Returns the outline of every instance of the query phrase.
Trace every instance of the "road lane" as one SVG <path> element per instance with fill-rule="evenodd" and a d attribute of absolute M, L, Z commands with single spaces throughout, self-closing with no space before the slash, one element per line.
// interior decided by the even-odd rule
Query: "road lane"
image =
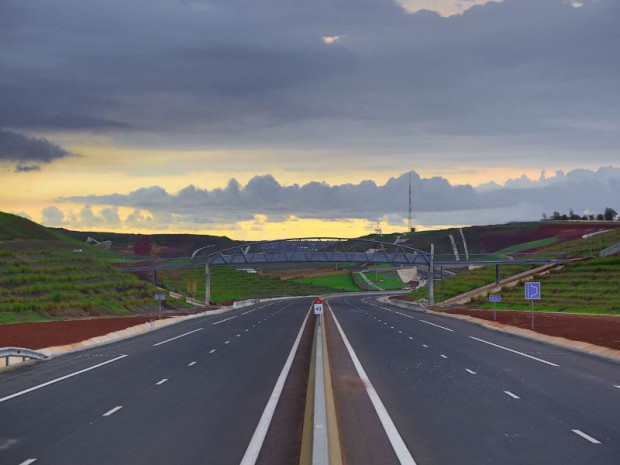
<path fill-rule="evenodd" d="M 39 463 L 85 463 L 98 464 L 131 463 L 165 464 L 174 463 L 239 463 L 255 428 L 310 305 L 308 298 L 277 302 L 242 316 L 242 311 L 236 311 L 238 317 L 216 325 L 225 316 L 201 318 L 121 343 L 107 346 L 84 354 L 61 357 L 69 359 L 56 364 L 56 370 L 40 365 L 21 369 L 2 381 L 2 392 L 14 392 L 36 380 L 44 382 L 53 376 L 66 375 L 66 370 L 82 367 L 84 358 L 107 360 L 122 350 L 128 357 L 0 404 L 0 447 L 9 441 L 10 447 L 0 450 L 0 464 L 18 464 L 35 457 Z M 204 329 L 158 346 L 154 344 L 200 328 Z"/>
<path fill-rule="evenodd" d="M 611 380 L 620 377 L 618 364 L 492 331 L 464 322 L 392 308 L 366 298 L 330 299 L 333 309 L 367 373 L 417 462 L 422 465 L 437 463 L 620 463 L 620 429 L 617 420 L 620 414 L 620 400 Z M 556 367 L 474 340 L 470 335 L 554 363 Z M 596 439 L 601 445 L 586 440 L 574 429 Z"/>

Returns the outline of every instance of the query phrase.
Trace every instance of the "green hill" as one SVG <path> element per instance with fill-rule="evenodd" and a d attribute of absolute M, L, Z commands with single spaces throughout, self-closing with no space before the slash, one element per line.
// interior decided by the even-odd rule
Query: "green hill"
<path fill-rule="evenodd" d="M 0 212 L 0 241 L 23 239 L 50 240 L 61 240 L 66 239 L 66 237 L 54 231 L 25 218 L 4 212 Z"/>

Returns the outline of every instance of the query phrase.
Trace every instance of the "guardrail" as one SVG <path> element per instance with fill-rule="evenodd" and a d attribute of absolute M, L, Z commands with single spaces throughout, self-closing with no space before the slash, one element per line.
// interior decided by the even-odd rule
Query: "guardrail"
<path fill-rule="evenodd" d="M 16 363 L 19 363 L 23 362 L 29 359 L 43 360 L 48 358 L 47 356 L 37 351 L 25 348 L 9 347 L 0 348 L 0 368 L 9 366 L 15 363 L 10 363 L 15 359 L 17 359 Z"/>

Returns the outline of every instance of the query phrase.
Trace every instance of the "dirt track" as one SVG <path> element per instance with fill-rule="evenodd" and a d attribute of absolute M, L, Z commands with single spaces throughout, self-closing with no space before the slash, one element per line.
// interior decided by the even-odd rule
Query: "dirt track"
<path fill-rule="evenodd" d="M 535 331 L 547 335 L 591 343 L 597 345 L 620 350 L 620 316 L 590 315 L 580 315 L 555 313 L 535 312 Z M 501 311 L 497 310 L 497 322 L 531 330 L 530 312 L 522 311 Z M 493 310 L 481 310 L 462 308 L 455 308 L 446 312 L 467 315 L 493 321 Z"/>

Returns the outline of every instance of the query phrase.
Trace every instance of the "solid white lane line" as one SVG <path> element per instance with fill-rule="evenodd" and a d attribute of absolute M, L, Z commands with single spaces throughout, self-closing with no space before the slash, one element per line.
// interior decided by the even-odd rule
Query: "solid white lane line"
<path fill-rule="evenodd" d="M 305 317 L 288 357 L 279 376 L 269 399 L 262 414 L 258 424 L 249 444 L 239 465 L 255 465 L 262 447 L 280 397 L 298 347 L 310 313 L 309 311 Z"/>
<path fill-rule="evenodd" d="M 506 394 L 514 399 L 520 399 L 520 397 L 509 391 L 504 391 L 505 395 Z"/>
<path fill-rule="evenodd" d="M 102 415 L 103 416 L 105 417 L 110 416 L 118 411 L 124 407 L 122 406 L 117 406 Z"/>
<path fill-rule="evenodd" d="M 445 355 L 441 354 L 440 356 L 445 359 L 449 358 Z"/>
<path fill-rule="evenodd" d="M 42 388 L 47 386 L 58 382 L 81 374 L 114 362 L 127 357 L 127 355 L 122 355 L 115 358 L 73 373 L 52 380 L 32 387 L 7 396 L 0 398 L 0 403 L 8 400 L 25 394 Z"/>
<path fill-rule="evenodd" d="M 195 361 L 191 362 L 187 365 L 189 366 L 190 366 L 190 367 L 195 365 L 197 362 Z"/>
<path fill-rule="evenodd" d="M 213 349 L 208 353 L 211 354 L 217 351 L 216 350 L 216 349 Z"/>
<path fill-rule="evenodd" d="M 168 381 L 168 380 L 169 379 L 165 378 L 156 383 L 156 385 L 161 385 Z"/>
<path fill-rule="evenodd" d="M 465 369 L 465 371 L 473 375 L 476 375 L 476 372 L 475 372 L 470 369 Z"/>
<path fill-rule="evenodd" d="M 392 420 L 388 412 L 362 366 L 356 354 L 343 331 L 333 311 L 332 316 L 355 367 L 358 374 L 364 385 L 366 390 L 391 444 L 401 464 L 402 465 L 416 465 L 416 463 Z"/>
<path fill-rule="evenodd" d="M 576 434 L 580 436 L 585 439 L 594 444 L 601 444 L 601 442 L 585 433 L 579 430 L 575 429 L 571 430 Z"/>
<path fill-rule="evenodd" d="M 186 336 L 196 332 L 205 329 L 203 328 L 198 328 L 198 329 L 191 331 L 188 332 L 161 342 L 154 344 L 153 343 L 153 347 L 157 346 L 162 345 L 175 340 Z"/>
<path fill-rule="evenodd" d="M 450 332 L 454 332 L 454 330 L 425 320 L 420 320 L 422 319 L 418 320 L 424 323 Z"/>
<path fill-rule="evenodd" d="M 228 321 L 237 317 L 239 315 L 235 315 L 235 316 L 230 317 L 213 323 L 213 325 L 215 325 Z"/>
<path fill-rule="evenodd" d="M 25 461 L 18 465 L 30 465 L 38 460 L 39 459 L 29 459 Z"/>
<path fill-rule="evenodd" d="M 555 367 L 559 367 L 559 365 L 539 358 L 509 348 L 481 339 L 469 335 L 470 338 L 504 350 L 535 360 Z"/>

